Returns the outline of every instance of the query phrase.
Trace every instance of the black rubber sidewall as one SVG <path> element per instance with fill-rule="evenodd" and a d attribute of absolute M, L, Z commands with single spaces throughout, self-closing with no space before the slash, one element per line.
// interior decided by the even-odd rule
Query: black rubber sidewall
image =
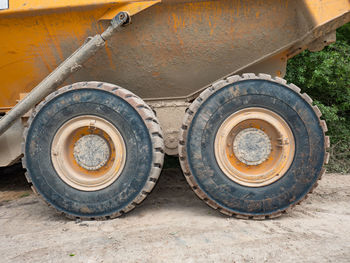
<path fill-rule="evenodd" d="M 224 87 L 213 94 L 200 106 L 193 119 L 187 135 L 187 154 L 190 170 L 200 188 L 208 197 L 227 210 L 245 215 L 265 215 L 284 210 L 301 199 L 307 194 L 318 179 L 323 164 L 324 154 L 324 135 L 318 119 L 311 106 L 298 94 L 287 87 L 276 83 L 263 80 L 246 80 Z M 295 138 L 295 156 L 290 168 L 281 179 L 269 185 L 255 188 L 243 186 L 230 180 L 220 169 L 214 156 L 214 143 L 216 134 L 223 121 L 233 113 L 248 107 L 260 107 L 268 109 L 280 115 L 289 125 Z"/>
<path fill-rule="evenodd" d="M 95 89 L 78 89 L 65 92 L 48 102 L 37 114 L 32 122 L 27 134 L 25 152 L 27 167 L 33 184 L 46 201 L 59 210 L 74 216 L 91 217 L 97 217 L 107 215 L 121 211 L 131 203 L 142 190 L 149 178 L 152 162 L 152 141 L 148 130 L 141 117 L 133 107 L 121 98 L 107 91 Z M 80 191 L 66 184 L 57 174 L 52 164 L 51 157 L 51 143 L 57 131 L 64 123 L 73 118 L 82 115 L 93 115 L 103 118 L 113 124 L 119 131 L 123 138 L 126 145 L 126 161 L 123 171 L 117 180 L 106 188 L 96 191 Z"/>

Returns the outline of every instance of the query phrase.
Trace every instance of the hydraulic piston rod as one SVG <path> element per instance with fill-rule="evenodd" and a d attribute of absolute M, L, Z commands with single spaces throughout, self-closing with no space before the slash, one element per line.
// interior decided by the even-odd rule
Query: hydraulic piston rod
<path fill-rule="evenodd" d="M 47 96 L 54 91 L 69 77 L 75 72 L 81 69 L 82 65 L 90 58 L 96 54 L 105 44 L 108 39 L 112 36 L 117 29 L 129 22 L 130 16 L 125 12 L 120 12 L 112 19 L 110 25 L 102 34 L 98 34 L 93 37 L 88 38 L 87 41 L 62 63 L 40 83 L 23 99 L 2 118 L 0 120 L 0 136 L 19 118 L 23 116 L 27 112 Z"/>

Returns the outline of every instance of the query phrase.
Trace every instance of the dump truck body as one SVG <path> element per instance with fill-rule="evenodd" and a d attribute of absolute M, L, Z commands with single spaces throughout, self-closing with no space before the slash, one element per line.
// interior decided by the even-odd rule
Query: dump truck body
<path fill-rule="evenodd" d="M 7 9 L 0 11 L 1 53 L 0 72 L 2 76 L 0 111 L 5 112 L 12 108 L 25 95 L 77 48 L 89 36 L 101 33 L 115 13 L 123 9 L 133 13 L 148 7 L 154 6 L 134 16 L 133 26 L 118 33 L 98 55 L 90 60 L 82 69 L 67 80 L 66 84 L 90 80 L 95 80 L 118 84 L 143 98 L 158 101 L 173 99 L 184 101 L 194 97 L 209 84 L 227 75 L 240 74 L 245 72 L 262 73 L 283 77 L 285 73 L 287 60 L 304 49 L 316 49 L 335 41 L 335 29 L 349 20 L 349 2 L 345 0 L 331 1 L 228 1 L 163 1 L 160 5 L 155 1 L 136 2 L 92 1 L 76 1 L 73 5 L 62 1 L 58 4 L 48 1 L 43 4 L 39 1 L 26 2 L 16 1 Z M 173 142 L 179 126 L 180 117 L 175 127 L 168 127 L 165 131 Z M 168 154 L 176 154 L 176 147 L 169 144 Z"/>
<path fill-rule="evenodd" d="M 349 8 L 350 4 L 347 0 L 311 1 L 230 1 L 177 1 L 171 0 L 160 3 L 134 16 L 133 26 L 118 33 L 98 56 L 91 59 L 80 72 L 71 77 L 66 83 L 90 80 L 99 80 L 118 84 L 136 93 L 143 98 L 184 98 L 226 75 L 244 72 L 265 73 L 283 77 L 287 59 L 299 52 L 318 39 L 323 43 L 325 37 L 350 19 Z M 60 0 L 59 6 L 55 2 L 47 1 L 39 6 L 40 1 L 12 1 L 14 6 L 7 10 L 0 11 L 1 63 L 0 67 L 2 79 L 0 105 L 0 110 L 4 112 L 14 106 L 20 98 L 20 93 L 27 93 L 84 42 L 86 38 L 102 32 L 108 24 L 108 10 L 122 8 L 113 1 L 75 1 L 75 6 Z"/>
<path fill-rule="evenodd" d="M 83 85 L 92 89 L 102 87 L 110 92 L 107 96 L 116 96 L 134 107 L 151 108 L 158 116 L 148 115 L 141 110 L 137 110 L 148 128 L 152 130 L 150 143 L 158 146 L 153 148 L 153 162 L 158 153 L 174 155 L 179 154 L 184 173 L 196 193 L 209 204 L 227 214 L 251 215 L 249 211 L 245 213 L 228 209 L 232 203 L 221 203 L 221 197 L 209 198 L 206 189 L 211 187 L 201 185 L 200 175 L 195 175 L 197 160 L 190 161 L 189 151 L 194 156 L 200 153 L 184 145 L 192 145 L 191 132 L 196 126 L 196 118 L 189 116 L 189 112 L 202 117 L 210 111 L 200 112 L 206 100 L 212 99 L 229 86 L 235 87 L 230 94 L 237 94 L 237 98 L 246 94 L 254 97 L 252 90 L 262 96 L 264 92 L 257 86 L 267 82 L 281 90 L 280 97 L 290 89 L 299 94 L 299 89 L 288 85 L 282 80 L 269 77 L 284 77 L 288 59 L 306 49 L 316 51 L 335 41 L 335 29 L 350 21 L 350 4 L 348 0 L 246 1 L 227 0 L 217 1 L 188 1 L 176 0 L 150 1 L 109 1 L 105 0 L 55 1 L 0 1 L 0 74 L 2 78 L 0 102 L 0 113 L 6 114 L 67 58 L 90 36 L 99 35 L 107 29 L 111 20 L 121 11 L 129 13 L 133 23 L 116 33 L 98 53 L 82 65 L 77 65 L 79 71 L 71 75 L 61 86 L 74 87 L 77 98 L 84 98 Z M 253 102 L 250 113 L 259 118 L 258 124 L 247 123 L 244 116 L 237 113 L 236 118 L 243 118 L 241 125 L 229 118 L 214 130 L 228 140 L 235 140 L 226 144 L 235 148 L 226 149 L 217 137 L 212 143 L 216 148 L 212 150 L 219 168 L 232 182 L 250 187 L 257 188 L 283 181 L 284 175 L 297 159 L 299 143 L 287 117 L 279 117 L 274 115 L 277 108 L 271 111 L 256 109 Z M 75 158 L 74 164 L 68 164 L 69 158 L 55 158 L 55 149 L 51 149 L 54 170 L 61 171 L 63 181 L 80 190 L 88 188 L 79 174 L 82 167 L 97 174 L 101 166 L 94 166 L 91 158 L 80 154 L 88 143 L 105 143 L 97 137 L 101 136 L 108 142 L 121 147 L 121 155 L 127 154 L 128 143 L 111 135 L 106 131 L 118 124 L 102 121 L 101 132 L 96 135 L 93 130 L 79 131 L 75 136 L 86 136 L 86 132 L 92 133 L 84 139 L 77 138 L 70 147 L 63 134 L 70 133 L 75 126 L 62 123 L 50 141 L 72 149 L 64 153 Z M 30 111 L 20 119 L 0 137 L 0 166 L 7 166 L 18 160 L 24 153 L 19 147 L 23 139 L 13 134 L 21 134 L 31 113 Z M 120 170 L 127 164 L 126 157 L 113 157 L 117 148 L 105 145 L 100 153 L 101 163 L 115 167 L 117 160 Z M 31 133 L 40 117 L 40 110 L 50 106 L 56 98 L 49 96 L 33 114 L 24 137 L 36 141 L 37 137 Z M 315 136 L 322 147 L 328 145 L 328 137 L 323 138 L 325 130 L 323 122 L 313 119 L 313 115 L 320 117 L 319 111 L 314 108 L 315 112 L 301 120 L 316 125 L 319 132 Z M 107 189 L 111 185 L 106 181 L 121 180 L 117 175 L 110 177 L 95 181 L 92 189 L 100 189 L 100 184 Z M 255 138 L 263 150 L 247 148 L 248 138 Z M 157 160 L 148 180 L 155 183 L 157 177 L 152 177 L 157 167 L 161 169 L 162 161 Z M 296 95 L 293 106 L 300 99 L 311 104 L 299 107 L 312 107 L 310 97 Z M 318 176 L 321 172 L 322 164 L 314 159 L 312 168 Z M 162 127 L 162 135 L 157 127 L 150 128 L 147 122 L 151 120 Z M 76 122 L 86 126 L 87 120 L 71 115 Z M 253 214 L 257 217 L 280 213 L 275 211 Z M 141 193 L 131 203 L 141 202 L 146 195 Z M 312 184 L 296 199 L 301 199 L 312 189 Z M 231 76 L 244 73 L 253 73 L 240 79 Z M 132 93 L 117 92 L 119 85 Z M 70 215 L 72 205 L 61 210 Z M 91 117 L 91 123 L 100 122 L 99 117 Z M 203 173 L 216 174 L 203 166 Z M 244 85 L 249 82 L 251 86 L 243 93 Z M 65 164 L 72 165 L 69 171 L 62 168 Z M 68 90 L 55 95 L 65 97 Z M 128 101 L 138 95 L 145 103 L 136 99 Z M 147 186 L 141 192 L 148 191 L 153 187 Z M 102 83 L 114 83 L 118 87 L 110 86 Z M 232 138 L 226 132 L 232 128 Z M 87 116 L 98 115 L 84 111 Z M 281 145 L 279 134 L 285 138 Z M 100 98 L 94 90 L 91 95 Z M 78 175 L 72 179 L 69 173 Z M 87 215 L 91 211 L 83 208 Z M 196 104 L 196 97 L 202 103 Z M 29 149 L 28 155 L 34 155 Z M 242 90 L 237 90 L 242 83 Z M 227 154 L 223 160 L 220 156 Z M 29 143 L 25 148 L 30 149 Z"/>

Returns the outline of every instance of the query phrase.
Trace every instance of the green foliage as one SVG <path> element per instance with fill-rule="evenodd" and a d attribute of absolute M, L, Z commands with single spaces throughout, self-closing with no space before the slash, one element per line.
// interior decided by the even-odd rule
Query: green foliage
<path fill-rule="evenodd" d="M 350 172 L 350 22 L 337 30 L 337 42 L 327 47 L 323 50 L 319 52 L 315 52 L 305 51 L 288 61 L 286 80 L 295 84 L 314 99 L 315 103 L 320 109 L 327 123 L 329 131 L 328 134 L 331 139 L 331 161 L 329 165 L 329 170 L 336 172 Z"/>
<path fill-rule="evenodd" d="M 350 23 L 348 23 L 346 24 L 337 30 L 337 41 L 342 41 L 346 42 L 349 46 L 350 44 Z"/>

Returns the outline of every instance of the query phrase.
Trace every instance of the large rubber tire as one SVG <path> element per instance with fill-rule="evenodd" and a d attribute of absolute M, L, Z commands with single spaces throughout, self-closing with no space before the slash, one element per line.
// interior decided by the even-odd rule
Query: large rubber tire
<path fill-rule="evenodd" d="M 227 215 L 243 218 L 263 219 L 279 216 L 289 208 L 299 203 L 313 190 L 324 171 L 323 164 L 328 162 L 328 154 L 325 150 L 329 145 L 329 138 L 324 135 L 327 129 L 324 121 L 319 120 L 321 114 L 318 108 L 312 105 L 312 100 L 305 94 L 300 94 L 300 89 L 292 84 L 288 84 L 282 78 L 272 78 L 268 75 L 262 74 L 258 76 L 251 74 L 245 74 L 241 76 L 233 76 L 215 83 L 205 90 L 190 106 L 185 116 L 180 137 L 179 148 L 179 156 L 182 169 L 188 182 L 197 195 L 210 206 Z M 223 121 L 234 113 L 249 107 L 258 107 L 272 111 L 282 117 L 291 129 L 295 140 L 295 151 L 294 158 L 288 170 L 276 182 L 260 187 L 251 187 L 242 185 L 230 179 L 220 168 L 216 159 L 214 151 L 216 134 Z"/>
<path fill-rule="evenodd" d="M 138 97 L 132 93 L 115 85 L 97 82 L 84 82 L 65 87 L 50 95 L 37 107 L 29 121 L 29 126 L 25 133 L 24 154 L 23 163 L 27 171 L 27 179 L 33 186 L 34 191 L 40 195 L 49 205 L 71 218 L 94 219 L 105 219 L 117 217 L 129 211 L 142 202 L 155 186 L 161 171 L 164 157 L 162 133 L 158 122 L 152 110 Z M 75 188 L 63 181 L 56 171 L 52 161 L 52 142 L 57 130 L 70 120 L 78 116 L 87 115 L 97 116 L 113 124 L 119 131 L 125 143 L 126 149 L 125 165 L 117 179 L 107 187 L 94 191 L 83 191 Z"/>

